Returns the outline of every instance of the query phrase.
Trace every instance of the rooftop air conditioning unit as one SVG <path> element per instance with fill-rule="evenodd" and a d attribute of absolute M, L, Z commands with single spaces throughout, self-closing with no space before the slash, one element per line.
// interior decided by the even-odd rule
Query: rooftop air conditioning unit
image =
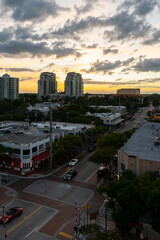
<path fill-rule="evenodd" d="M 160 144 L 160 137 L 156 137 L 154 143 L 155 146 L 159 146 Z"/>

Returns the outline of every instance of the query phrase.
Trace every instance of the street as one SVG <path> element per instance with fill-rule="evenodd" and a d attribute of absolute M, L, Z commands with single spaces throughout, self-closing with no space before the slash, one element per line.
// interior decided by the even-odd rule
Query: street
<path fill-rule="evenodd" d="M 71 239 L 74 233 L 73 227 L 75 224 L 75 202 L 79 210 L 77 211 L 83 212 L 84 216 L 87 212 L 86 206 L 89 206 L 89 211 L 94 212 L 100 209 L 106 198 L 97 192 L 97 185 L 99 181 L 96 173 L 99 166 L 88 161 L 88 157 L 94 153 L 86 153 L 81 155 L 78 162 L 74 167 L 79 173 L 70 181 L 66 181 L 62 178 L 70 168 L 67 164 L 54 171 L 51 175 L 40 179 L 38 178 L 13 178 L 9 184 L 7 184 L 10 189 L 8 190 L 8 194 L 13 195 L 14 199 L 6 206 L 6 210 L 14 206 L 18 206 L 23 207 L 24 210 L 21 216 L 15 219 L 10 223 L 6 224 L 7 239 L 11 240 L 12 239 L 20 240 L 24 239 L 33 240 L 40 239 L 47 240 L 51 239 L 54 240 L 64 240 Z M 119 129 L 117 129 L 117 132 L 123 132 L 133 128 L 135 125 L 137 129 L 145 120 L 146 114 L 150 107 L 146 107 L 140 112 L 135 113 L 133 121 L 129 120 Z M 4 226 L 0 224 L 0 240 L 4 238 Z M 110 212 L 108 209 L 108 221 L 111 221 Z M 2 214 L 2 209 L 0 209 L 0 214 Z M 105 213 L 103 211 L 103 219 Z"/>
<path fill-rule="evenodd" d="M 88 156 L 93 153 L 86 153 L 75 167 L 79 173 L 72 180 L 66 182 L 63 178 L 64 174 L 71 168 L 67 165 L 57 170 L 54 173 L 47 177 L 42 179 L 27 179 L 22 178 L 7 184 L 13 191 L 17 193 L 17 197 L 6 207 L 6 210 L 14 206 L 21 206 L 24 210 L 21 216 L 15 219 L 10 223 L 6 224 L 7 240 L 15 239 L 17 240 L 26 239 L 30 240 L 35 239 L 42 239 L 46 240 L 51 239 L 64 240 L 70 239 L 74 234 L 73 226 L 75 225 L 75 202 L 77 203 L 77 207 L 84 213 L 86 212 L 86 205 L 89 204 L 91 211 L 100 208 L 105 198 L 101 194 L 97 193 L 97 185 L 98 181 L 96 171 L 97 173 L 98 166 L 88 161 Z M 3 225 L 0 225 L 0 239 L 4 239 L 4 229 Z M 1 208 L 0 214 L 2 214 L 2 210 Z"/>

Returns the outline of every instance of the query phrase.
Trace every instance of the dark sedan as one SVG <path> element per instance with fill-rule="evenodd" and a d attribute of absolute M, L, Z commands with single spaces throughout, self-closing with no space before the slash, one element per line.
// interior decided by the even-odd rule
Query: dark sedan
<path fill-rule="evenodd" d="M 66 180 L 70 181 L 73 177 L 77 175 L 77 170 L 71 169 L 73 170 L 68 171 L 64 176 L 64 180 Z"/>
<path fill-rule="evenodd" d="M 100 178 L 101 177 L 105 176 L 108 172 L 108 169 L 106 167 L 102 166 L 98 169 L 97 174 Z"/>
<path fill-rule="evenodd" d="M 0 223 L 4 223 L 5 220 L 5 223 L 7 223 L 11 221 L 15 218 L 22 214 L 23 210 L 23 208 L 19 207 L 16 207 L 12 208 L 6 211 L 6 213 L 4 215 L 0 216 Z"/>

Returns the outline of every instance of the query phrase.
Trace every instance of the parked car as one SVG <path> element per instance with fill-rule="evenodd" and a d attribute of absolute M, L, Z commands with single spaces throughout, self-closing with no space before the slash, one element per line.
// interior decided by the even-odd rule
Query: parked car
<path fill-rule="evenodd" d="M 22 214 L 23 210 L 23 208 L 21 207 L 16 207 L 12 208 L 9 208 L 11 209 L 7 210 L 5 214 L 0 216 L 0 223 L 3 223 L 5 219 L 5 223 L 7 223 L 11 221 L 15 218 Z"/>
<path fill-rule="evenodd" d="M 74 166 L 78 163 L 78 159 L 73 159 L 69 162 L 69 166 L 73 167 Z"/>
<path fill-rule="evenodd" d="M 96 148 L 96 144 L 92 144 L 94 145 L 90 145 L 88 149 L 89 152 L 93 152 Z"/>
<path fill-rule="evenodd" d="M 104 176 L 108 173 L 108 169 L 106 167 L 102 166 L 98 169 L 97 174 L 97 176 L 101 176 L 100 177 Z"/>
<path fill-rule="evenodd" d="M 70 181 L 73 177 L 77 175 L 77 170 L 73 169 L 69 171 L 64 175 L 64 180 L 66 180 Z"/>
<path fill-rule="evenodd" d="M 131 121 L 135 120 L 135 117 L 133 117 L 129 120 Z"/>

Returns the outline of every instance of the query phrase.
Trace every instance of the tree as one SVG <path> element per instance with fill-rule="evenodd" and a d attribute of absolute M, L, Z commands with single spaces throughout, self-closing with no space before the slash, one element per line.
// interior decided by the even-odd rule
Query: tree
<path fill-rule="evenodd" d="M 117 150 L 113 147 L 107 147 L 105 148 L 100 148 L 97 150 L 95 152 L 91 157 L 90 155 L 89 161 L 94 162 L 92 163 L 103 164 L 106 168 L 108 165 L 109 172 L 111 177 L 111 174 L 113 166 L 113 158 Z"/>
<path fill-rule="evenodd" d="M 136 178 L 136 174 L 131 171 L 131 170 L 128 169 L 122 172 L 122 179 L 127 180 L 134 180 Z"/>
<path fill-rule="evenodd" d="M 107 146 L 111 146 L 117 149 L 118 149 L 123 146 L 126 141 L 127 141 L 127 137 L 126 134 L 122 133 L 110 133 L 104 136 L 100 139 L 98 140 L 97 144 L 99 148 L 102 148 Z"/>
<path fill-rule="evenodd" d="M 130 231 L 135 224 L 139 222 L 140 216 L 143 220 L 143 214 L 150 212 L 150 217 L 151 223 L 154 230 L 160 232 L 159 226 L 160 222 L 160 177 L 153 178 L 154 174 L 148 173 L 144 174 L 144 176 L 136 177 L 128 171 L 123 174 L 122 178 L 117 182 L 110 183 L 105 187 L 100 188 L 100 191 L 108 195 L 112 202 L 112 210 L 113 208 L 112 216 L 115 222 L 117 227 L 121 232 L 126 233 Z"/>
<path fill-rule="evenodd" d="M 0 144 L 0 155 L 12 155 L 14 151 L 15 150 L 9 147 L 6 147 Z"/>
<path fill-rule="evenodd" d="M 69 135 L 62 138 L 59 141 L 53 142 L 52 147 L 52 151 L 55 159 L 61 162 L 62 161 L 67 161 L 71 158 L 75 156 L 81 151 L 82 145 L 82 141 L 80 137 L 78 136 L 73 135 Z"/>

